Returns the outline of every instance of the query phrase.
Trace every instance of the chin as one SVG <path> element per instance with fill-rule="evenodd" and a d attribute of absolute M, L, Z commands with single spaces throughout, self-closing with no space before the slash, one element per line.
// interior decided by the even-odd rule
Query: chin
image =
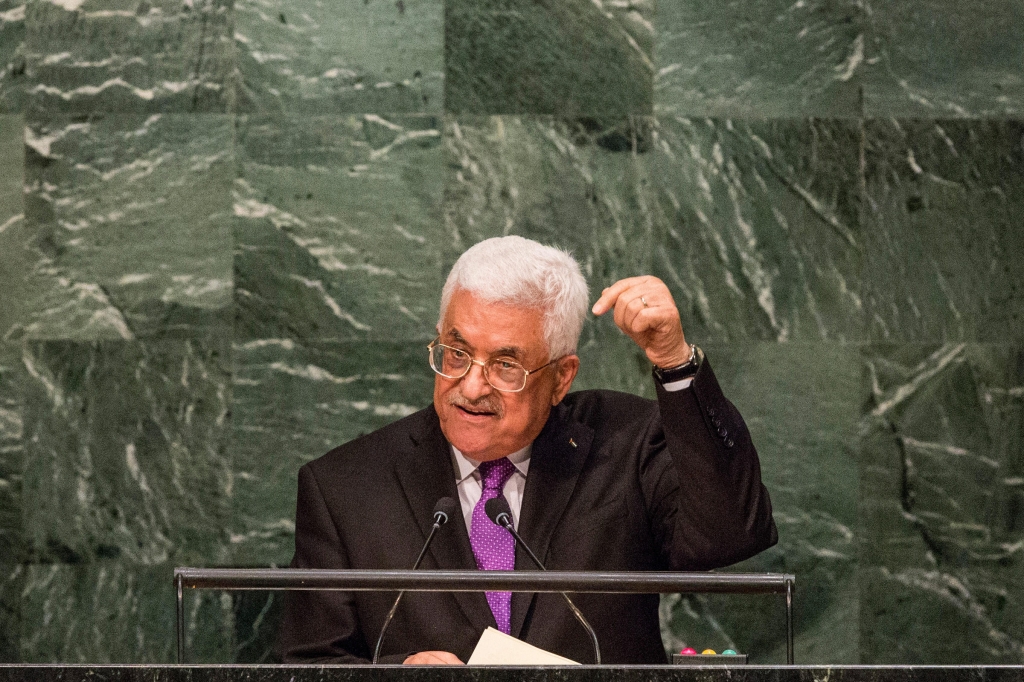
<path fill-rule="evenodd" d="M 449 442 L 463 454 L 474 459 L 479 459 L 479 456 L 485 454 L 493 445 L 489 439 L 483 438 L 478 434 L 468 434 L 460 430 L 448 436 L 446 433 Z"/>
<path fill-rule="evenodd" d="M 464 455 L 472 459 L 479 461 L 493 457 L 494 453 L 500 451 L 500 444 L 496 442 L 490 434 L 458 424 L 454 429 L 442 429 L 448 441 Z"/>

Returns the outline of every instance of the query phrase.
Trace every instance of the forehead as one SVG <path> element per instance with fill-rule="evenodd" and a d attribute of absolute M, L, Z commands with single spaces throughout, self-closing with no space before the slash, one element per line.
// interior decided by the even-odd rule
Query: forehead
<path fill-rule="evenodd" d="M 546 344 L 543 331 L 543 313 L 540 309 L 514 306 L 486 301 L 466 291 L 457 290 L 452 297 L 439 330 L 443 341 L 460 341 L 478 351 L 489 354 L 514 351 L 516 355 L 546 355 Z"/>

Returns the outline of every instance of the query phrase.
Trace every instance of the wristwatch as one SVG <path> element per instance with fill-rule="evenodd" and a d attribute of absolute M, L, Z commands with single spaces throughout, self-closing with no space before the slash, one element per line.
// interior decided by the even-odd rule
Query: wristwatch
<path fill-rule="evenodd" d="M 663 384 L 679 381 L 695 376 L 703 360 L 703 351 L 697 346 L 693 344 L 689 344 L 691 351 L 691 358 L 685 363 L 676 367 L 664 369 L 656 366 L 653 369 L 653 373 L 656 380 Z"/>

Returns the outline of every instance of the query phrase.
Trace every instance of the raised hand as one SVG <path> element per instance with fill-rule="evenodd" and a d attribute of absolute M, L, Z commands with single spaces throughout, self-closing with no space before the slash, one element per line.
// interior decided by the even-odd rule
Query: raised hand
<path fill-rule="evenodd" d="M 600 316 L 610 310 L 614 310 L 614 320 L 617 326 L 632 339 L 642 349 L 653 364 L 664 369 L 676 367 L 685 363 L 690 359 L 691 351 L 685 340 L 677 307 L 667 286 L 658 278 L 651 276 L 641 276 L 620 280 L 604 290 L 592 309 L 593 314 Z"/>

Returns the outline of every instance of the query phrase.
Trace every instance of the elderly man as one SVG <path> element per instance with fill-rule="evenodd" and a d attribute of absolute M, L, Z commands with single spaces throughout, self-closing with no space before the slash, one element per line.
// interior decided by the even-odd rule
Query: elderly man
<path fill-rule="evenodd" d="M 575 350 L 588 307 L 587 286 L 577 264 L 567 253 L 516 236 L 486 240 L 467 250 L 453 267 L 442 293 L 438 338 L 429 346 L 429 361 L 436 374 L 432 406 L 336 449 L 300 469 L 294 568 L 407 568 L 412 565 L 432 523 L 431 511 L 440 497 L 458 499 L 462 513 L 438 533 L 422 565 L 425 569 L 534 568 L 483 512 L 484 502 L 501 494 L 509 501 L 516 530 L 550 570 L 701 570 L 724 566 L 751 556 L 778 541 L 768 494 L 761 482 L 758 458 L 740 415 L 722 394 L 703 352 L 686 342 L 676 306 L 666 286 L 653 276 L 625 279 L 604 290 L 592 309 L 597 316 L 613 310 L 616 325 L 643 349 L 652 364 L 658 401 L 602 390 L 568 393 L 580 363 Z M 488 625 L 553 652 L 585 662 L 591 660 L 591 641 L 558 594 L 407 593 L 388 632 L 381 661 L 417 664 L 464 662 Z M 378 593 L 296 592 L 288 599 L 278 650 L 286 662 L 367 662 L 395 595 Z M 580 595 L 573 599 L 596 630 L 605 663 L 663 663 L 667 660 L 660 636 L 657 595 Z"/>

